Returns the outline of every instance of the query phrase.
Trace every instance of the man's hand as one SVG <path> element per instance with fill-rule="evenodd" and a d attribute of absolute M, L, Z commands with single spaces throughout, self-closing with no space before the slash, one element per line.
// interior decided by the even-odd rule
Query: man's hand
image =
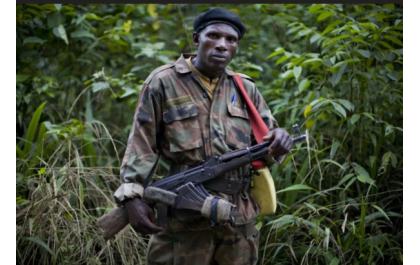
<path fill-rule="evenodd" d="M 154 213 L 153 209 L 149 207 L 149 205 L 144 202 L 139 198 L 133 198 L 125 202 L 125 206 L 131 226 L 133 227 L 136 232 L 144 234 L 154 234 L 164 230 L 163 228 L 155 225 L 155 220 Z"/>
<path fill-rule="evenodd" d="M 263 141 L 271 141 L 271 143 L 268 149 L 268 154 L 272 156 L 272 157 L 276 157 L 284 155 L 288 153 L 292 146 L 293 142 L 288 132 L 283 129 L 280 128 L 276 128 L 268 133 L 267 135 L 263 137 Z"/>

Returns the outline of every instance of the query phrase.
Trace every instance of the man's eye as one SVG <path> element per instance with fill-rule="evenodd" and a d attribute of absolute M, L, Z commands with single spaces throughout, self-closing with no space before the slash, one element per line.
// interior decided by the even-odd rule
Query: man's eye
<path fill-rule="evenodd" d="M 218 35 L 214 33 L 210 33 L 209 36 L 211 38 L 216 38 L 217 36 Z"/>

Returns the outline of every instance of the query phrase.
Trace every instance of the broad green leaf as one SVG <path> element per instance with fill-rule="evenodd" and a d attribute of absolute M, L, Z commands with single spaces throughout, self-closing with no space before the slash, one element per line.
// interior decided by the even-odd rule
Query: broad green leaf
<path fill-rule="evenodd" d="M 308 105 L 305 107 L 304 114 L 305 119 L 306 118 L 308 113 L 311 111 L 312 107 L 312 105 Z"/>
<path fill-rule="evenodd" d="M 335 26 L 339 26 L 338 25 L 343 23 L 343 20 L 336 20 L 332 22 L 331 22 L 322 33 L 323 36 L 330 32 L 334 29 Z"/>
<path fill-rule="evenodd" d="M 317 21 L 321 21 L 326 19 L 331 16 L 334 15 L 334 12 L 328 11 L 326 11 L 322 13 L 318 16 Z"/>
<path fill-rule="evenodd" d="M 395 154 L 393 153 L 391 156 L 391 163 L 394 168 L 397 166 L 397 158 Z"/>
<path fill-rule="evenodd" d="M 309 59 L 304 61 L 301 65 L 301 66 L 305 66 L 309 64 L 316 63 L 322 63 L 322 60 L 318 58 L 312 58 L 314 59 Z"/>
<path fill-rule="evenodd" d="M 283 56 L 277 60 L 275 64 L 276 65 L 277 65 L 287 60 L 289 58 L 287 56 Z"/>
<path fill-rule="evenodd" d="M 345 192 L 354 182 L 357 178 L 355 177 L 353 178 L 349 181 L 344 189 Z"/>
<path fill-rule="evenodd" d="M 90 13 L 86 15 L 85 18 L 88 19 L 101 21 L 104 19 L 100 17 L 93 13 Z"/>
<path fill-rule="evenodd" d="M 28 37 L 23 40 L 23 44 L 32 43 L 38 43 L 42 44 L 47 41 L 42 39 L 41 39 L 37 37 Z"/>
<path fill-rule="evenodd" d="M 373 114 L 369 113 L 363 112 L 365 113 L 361 113 L 371 119 L 373 121 L 375 121 L 375 118 L 371 115 Z"/>
<path fill-rule="evenodd" d="M 369 134 L 369 135 L 371 139 L 373 145 L 376 147 L 377 143 L 376 135 L 372 133 Z"/>
<path fill-rule="evenodd" d="M 155 20 L 158 16 L 158 13 L 156 11 L 156 4 L 148 4 L 147 6 L 147 10 L 150 16 L 154 18 Z"/>
<path fill-rule="evenodd" d="M 320 102 L 325 101 L 325 98 L 321 97 L 320 98 L 313 100 L 310 104 L 311 106 L 315 106 L 316 104 Z"/>
<path fill-rule="evenodd" d="M 334 257 L 336 258 L 332 259 L 329 265 L 339 265 L 340 260 L 338 259 L 340 258 Z"/>
<path fill-rule="evenodd" d="M 350 34 L 343 34 L 345 35 L 338 36 L 330 39 L 330 42 L 341 39 L 349 38 L 350 36 Z"/>
<path fill-rule="evenodd" d="M 316 212 L 316 208 L 312 205 L 306 202 L 304 202 L 305 205 L 313 211 Z"/>
<path fill-rule="evenodd" d="M 357 177 L 357 178 L 360 182 L 365 183 L 366 183 L 366 178 L 364 176 L 360 175 L 358 176 Z"/>
<path fill-rule="evenodd" d="M 306 190 L 314 190 L 314 189 L 306 185 L 300 184 L 295 184 L 297 185 L 293 185 L 289 187 L 276 192 L 276 193 L 280 193 L 289 191 Z"/>
<path fill-rule="evenodd" d="M 357 179 L 363 183 L 373 184 L 374 182 L 370 177 L 366 177 L 361 175 L 359 175 L 358 174 Z"/>
<path fill-rule="evenodd" d="M 301 80 L 299 84 L 299 92 L 301 92 L 307 88 L 308 86 L 309 88 L 310 82 L 309 80 L 305 78 L 306 79 Z"/>
<path fill-rule="evenodd" d="M 23 151 L 24 155 L 26 155 L 30 152 L 33 143 L 40 118 L 44 105 L 45 107 L 46 102 L 44 102 L 37 108 L 32 118 L 30 123 L 26 134 L 24 147 Z"/>
<path fill-rule="evenodd" d="M 70 34 L 71 38 L 90 38 L 95 39 L 95 37 L 90 31 L 84 30 L 78 30 L 76 31 L 75 31 Z"/>
<path fill-rule="evenodd" d="M 351 26 L 351 27 L 358 32 L 360 32 L 360 30 L 358 26 L 354 24 Z"/>
<path fill-rule="evenodd" d="M 350 122 L 352 123 L 350 124 L 354 124 L 360 119 L 360 115 L 358 114 L 354 114 L 351 118 Z"/>
<path fill-rule="evenodd" d="M 370 44 L 364 41 L 362 36 L 357 36 L 359 37 L 352 38 L 351 41 L 353 42 L 357 42 L 362 43 L 367 45 L 371 45 Z"/>
<path fill-rule="evenodd" d="M 331 79 L 331 83 L 333 86 L 333 87 L 339 83 L 344 72 L 347 66 L 347 63 L 345 63 L 341 65 L 339 71 L 336 73 L 334 73 Z"/>
<path fill-rule="evenodd" d="M 95 93 L 101 90 L 103 90 L 109 88 L 109 86 L 107 82 L 96 82 L 92 84 L 93 88 L 93 92 Z"/>
<path fill-rule="evenodd" d="M 385 153 L 382 158 L 382 162 L 383 166 L 384 164 L 388 164 L 391 156 L 393 154 L 391 153 L 393 152 L 389 151 Z"/>
<path fill-rule="evenodd" d="M 299 76 L 300 76 L 302 71 L 302 67 L 298 66 L 297 66 L 293 68 L 293 73 L 295 77 L 296 80 L 298 80 Z"/>
<path fill-rule="evenodd" d="M 54 4 L 55 7 L 57 11 L 60 11 L 61 10 L 62 4 Z"/>
<path fill-rule="evenodd" d="M 387 74 L 387 78 L 388 77 L 393 80 L 396 81 L 398 81 L 399 77 L 398 73 L 394 71 L 394 72 Z"/>
<path fill-rule="evenodd" d="M 352 163 L 355 170 L 357 174 L 363 176 L 364 178 L 368 178 L 369 176 L 369 174 L 363 167 L 356 163 Z"/>
<path fill-rule="evenodd" d="M 268 59 L 281 54 L 284 53 L 285 49 L 284 51 L 284 48 L 281 48 L 281 49 L 272 53 L 267 57 L 265 58 Z"/>
<path fill-rule="evenodd" d="M 403 44 L 400 40 L 393 36 L 389 35 L 385 35 L 384 38 L 392 41 L 392 42 L 401 46 L 403 46 Z"/>
<path fill-rule="evenodd" d="M 334 142 L 331 147 L 330 155 L 330 159 L 334 159 L 336 152 L 340 146 L 342 144 L 339 142 Z"/>
<path fill-rule="evenodd" d="M 370 52 L 367 50 L 359 49 L 356 51 L 366 58 L 370 58 Z"/>
<path fill-rule="evenodd" d="M 340 105 L 334 102 L 331 102 L 332 106 L 333 104 L 334 109 L 338 111 L 345 119 L 346 117 L 346 112 L 344 108 Z"/>
<path fill-rule="evenodd" d="M 315 120 L 314 119 L 310 119 L 305 122 L 305 126 L 307 130 L 310 130 L 315 123 Z"/>
<path fill-rule="evenodd" d="M 293 71 L 291 70 L 289 70 L 281 74 L 281 76 L 283 79 L 287 79 L 293 76 Z"/>
<path fill-rule="evenodd" d="M 313 34 L 315 35 L 311 36 L 310 41 L 310 43 L 313 43 L 320 39 L 322 36 L 319 34 Z"/>
<path fill-rule="evenodd" d="M 322 4 L 314 4 L 309 8 L 309 12 L 312 14 L 317 13 L 315 12 L 322 8 Z"/>
<path fill-rule="evenodd" d="M 330 68 L 329 71 L 333 72 L 334 74 L 335 70 L 340 69 L 338 68 L 342 66 L 342 65 L 355 62 L 359 62 L 360 60 L 359 58 L 356 58 L 352 59 L 348 59 L 344 61 L 339 62 Z"/>
<path fill-rule="evenodd" d="M 58 37 L 64 40 L 67 45 L 68 45 L 68 40 L 66 31 L 62 24 L 59 25 L 59 26 L 53 29 L 53 33 Z"/>
<path fill-rule="evenodd" d="M 31 75 L 20 74 L 16 74 L 16 82 L 23 82 L 29 78 L 30 76 Z"/>
<path fill-rule="evenodd" d="M 391 50 L 394 50 L 394 48 L 390 45 L 387 43 L 383 41 L 379 41 L 377 42 L 383 45 L 383 46 Z"/>
<path fill-rule="evenodd" d="M 298 32 L 298 36 L 304 36 L 312 32 L 312 30 L 310 29 L 305 29 L 307 30 L 302 30 Z"/>
<path fill-rule="evenodd" d="M 354 106 L 350 101 L 343 99 L 338 99 L 337 101 L 343 105 L 347 110 L 352 111 L 354 110 Z"/>

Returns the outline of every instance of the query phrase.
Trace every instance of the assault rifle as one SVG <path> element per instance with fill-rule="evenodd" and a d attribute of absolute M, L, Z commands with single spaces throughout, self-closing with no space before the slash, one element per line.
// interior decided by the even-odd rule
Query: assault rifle
<path fill-rule="evenodd" d="M 260 144 L 240 149 L 218 156 L 213 157 L 203 162 L 203 164 L 185 171 L 165 178 L 154 183 L 145 189 L 143 195 L 143 200 L 154 203 L 158 206 L 163 204 L 172 207 L 172 209 L 180 209 L 193 210 L 197 211 L 214 223 L 222 223 L 232 221 L 234 215 L 233 211 L 236 206 L 221 198 L 212 196 L 207 191 L 203 185 L 208 181 L 220 177 L 233 170 L 250 164 L 254 161 L 261 160 L 268 154 L 268 148 L 271 142 L 267 141 Z M 125 208 L 117 208 L 98 219 L 97 223 L 104 231 L 104 237 L 106 240 L 111 238 L 126 226 L 129 222 Z M 306 135 L 300 135 L 291 139 L 295 143 L 301 141 L 306 138 Z M 299 132 L 298 125 L 293 126 L 295 133 Z M 159 217 L 159 206 L 158 212 Z"/>

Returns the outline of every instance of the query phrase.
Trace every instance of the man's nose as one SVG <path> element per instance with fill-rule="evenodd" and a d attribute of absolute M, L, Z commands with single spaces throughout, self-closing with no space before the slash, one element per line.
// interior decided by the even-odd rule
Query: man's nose
<path fill-rule="evenodd" d="M 216 45 L 216 49 L 223 51 L 226 51 L 227 49 L 227 43 L 225 38 L 221 38 L 217 41 Z"/>

